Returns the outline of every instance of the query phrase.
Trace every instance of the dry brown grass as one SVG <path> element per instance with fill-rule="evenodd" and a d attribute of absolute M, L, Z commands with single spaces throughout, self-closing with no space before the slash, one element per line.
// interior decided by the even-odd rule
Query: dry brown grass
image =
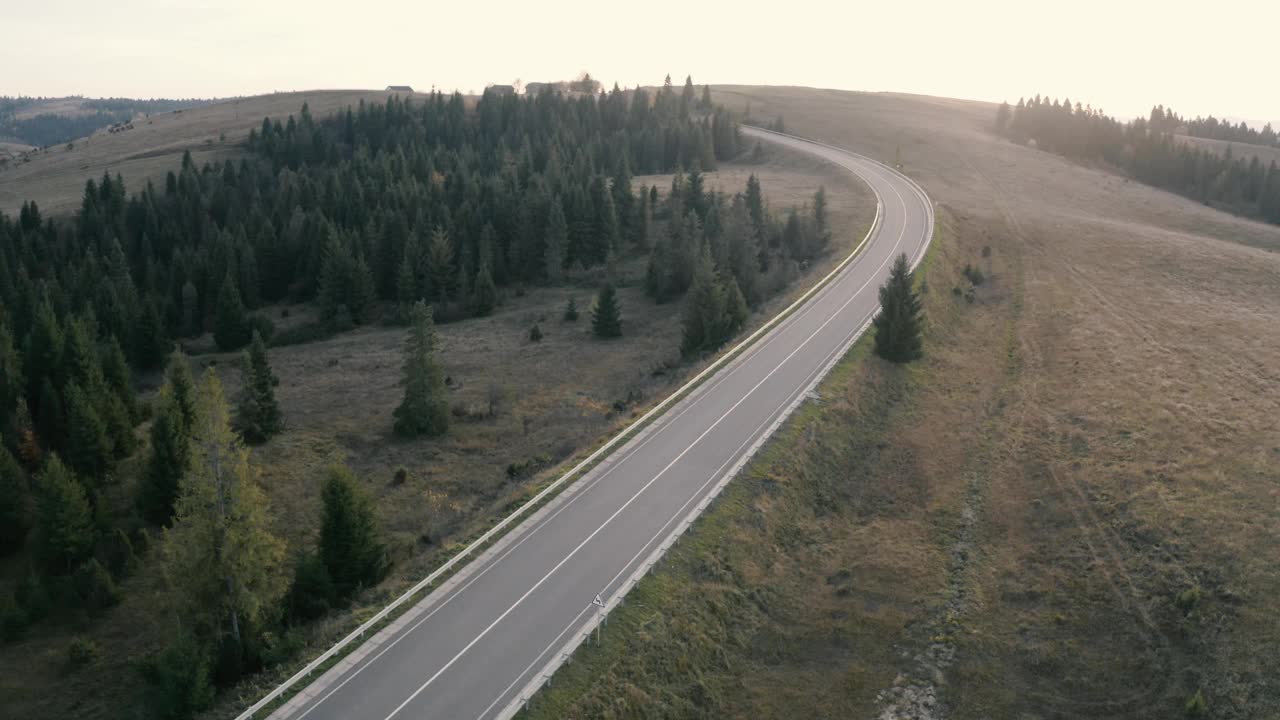
<path fill-rule="evenodd" d="M 1256 156 L 1261 164 L 1265 167 L 1274 161 L 1280 163 L 1280 148 L 1251 144 L 1179 135 L 1176 140 L 1223 156 L 1229 147 L 1234 157 L 1247 159 Z"/>
<path fill-rule="evenodd" d="M 161 185 L 167 172 L 178 169 L 183 152 L 190 151 L 197 165 L 237 156 L 250 130 L 261 126 L 263 117 L 281 118 L 298 113 L 305 101 L 318 118 L 363 100 L 380 101 L 396 93 L 362 90 L 326 90 L 274 94 L 229 100 L 216 104 L 158 114 L 135 120 L 133 130 L 115 133 L 100 131 L 90 137 L 74 140 L 72 150 L 61 144 L 28 155 L 30 161 L 0 166 L 0 212 L 15 214 L 24 202 L 34 199 L 45 213 L 62 214 L 78 208 L 86 180 L 99 180 L 104 172 L 123 175 L 127 187 L 137 191 L 148 181 Z"/>
<path fill-rule="evenodd" d="M 987 132 L 994 105 L 930 98 L 786 88 L 718 88 L 715 98 L 770 120 L 783 113 L 788 129 L 892 162 L 897 155 L 937 202 L 942 233 L 928 263 L 930 334 L 925 362 L 901 375 L 887 374 L 878 361 L 847 363 L 820 391 L 827 402 L 800 414 L 651 582 L 643 583 L 616 622 L 638 617 L 636 628 L 570 666 L 543 706 L 544 717 L 592 717 L 658 702 L 673 715 L 760 717 L 931 717 L 924 699 L 934 697 L 955 718 L 1178 717 L 1190 695 L 1202 689 L 1212 717 L 1241 718 L 1280 716 L 1280 566 L 1280 430 L 1280 229 L 1216 212 L 1188 200 L 997 139 Z M 990 276 L 971 305 L 950 295 L 963 263 L 974 263 Z M 848 502 L 837 522 L 813 521 L 824 488 Z M 848 594 L 833 599 L 826 573 L 843 563 Z M 844 435 L 872 437 L 865 455 L 840 453 Z M 797 524 L 803 543 L 790 545 L 778 525 Z M 1200 600 L 1178 606 L 1178 595 L 1199 587 Z M 889 597 L 900 616 L 886 616 L 878 597 Z M 838 421 L 846 433 L 823 434 Z"/>
<path fill-rule="evenodd" d="M 287 431 L 253 452 L 281 534 L 294 552 L 313 543 L 318 521 L 320 481 L 326 464 L 343 457 L 374 495 L 397 562 L 390 580 L 360 598 L 350 610 L 332 614 L 309 629 L 303 639 L 315 654 L 441 561 L 459 542 L 555 472 L 552 465 L 627 423 L 700 366 L 678 366 L 680 304 L 653 305 L 638 288 L 646 260 L 637 256 L 623 267 L 628 279 L 620 291 L 625 335 L 615 342 L 592 339 L 588 309 L 595 293 L 592 285 L 533 289 L 520 298 L 511 291 L 494 316 L 438 326 L 441 354 L 450 383 L 450 402 L 468 417 L 454 417 L 449 435 L 437 440 L 402 441 L 391 435 L 392 412 L 399 400 L 402 328 L 365 328 L 320 342 L 271 349 L 270 360 L 281 381 L 276 392 L 286 418 Z M 0 647 L 0 692 L 7 713 L 34 718 L 115 718 L 138 706 L 139 678 L 124 658 L 139 659 L 158 647 L 164 627 L 158 573 L 151 565 L 123 584 L 125 601 L 99 621 L 71 628 L 40 626 L 23 642 Z M 805 203 L 819 185 L 827 186 L 836 247 L 799 282 L 752 317 L 754 325 L 784 305 L 860 239 L 874 212 L 874 199 L 865 188 L 838 170 L 805 157 L 778 153 L 761 165 L 728 167 L 707 175 L 707 186 L 739 191 L 752 171 L 760 175 L 767 200 L 777 209 Z M 98 641 L 106 658 L 71 676 L 64 672 L 67 643 L 79 633 Z M 212 362 L 224 378 L 230 398 L 238 391 L 239 373 L 234 355 L 203 354 L 193 358 L 198 370 Z M 511 481 L 506 466 L 541 456 L 548 467 L 537 477 Z M 303 323 L 311 311 L 292 305 L 288 320 L 280 320 L 280 307 L 267 311 L 278 323 Z M 582 315 L 576 323 L 561 322 L 563 308 L 572 294 Z M 214 715 L 232 715 L 247 702 L 229 694 Z M 255 695 L 284 673 L 284 669 L 242 690 L 244 697 Z M 497 415 L 486 416 L 491 387 L 502 391 Z M 531 344 L 527 333 L 535 321 L 542 327 L 543 341 Z M 671 176 L 645 178 L 665 194 Z M 392 483 L 397 467 L 409 471 L 405 484 Z M 115 500 L 125 503 L 130 488 L 121 487 Z"/>

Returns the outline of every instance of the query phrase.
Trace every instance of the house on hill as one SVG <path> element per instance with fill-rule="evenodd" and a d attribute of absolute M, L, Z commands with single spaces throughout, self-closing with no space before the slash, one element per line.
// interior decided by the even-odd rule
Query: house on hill
<path fill-rule="evenodd" d="M 390 85 L 386 87 L 386 91 L 401 92 L 414 92 L 413 87 L 406 85 Z"/>
<path fill-rule="evenodd" d="M 492 92 L 497 95 L 502 96 L 511 95 L 515 94 L 515 88 L 511 85 L 502 85 L 494 84 L 486 88 L 486 92 Z"/>

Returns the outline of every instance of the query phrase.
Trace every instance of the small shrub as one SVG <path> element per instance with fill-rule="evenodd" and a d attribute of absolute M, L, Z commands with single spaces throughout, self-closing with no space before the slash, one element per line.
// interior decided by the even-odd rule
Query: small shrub
<path fill-rule="evenodd" d="M 984 258 L 989 258 L 992 253 L 991 246 L 987 245 L 982 248 L 981 255 Z"/>
<path fill-rule="evenodd" d="M 958 298 L 963 295 L 963 291 L 957 286 L 952 288 L 952 295 Z"/>
<path fill-rule="evenodd" d="M 539 342 L 543 339 L 543 334 L 538 324 L 534 324 L 529 332 L 529 340 L 532 342 Z"/>
<path fill-rule="evenodd" d="M 1198 605 L 1201 599 L 1201 591 L 1198 585 L 1182 591 L 1175 597 L 1175 604 L 1178 609 L 1182 611 L 1184 615 L 1189 615 Z"/>
<path fill-rule="evenodd" d="M 175 642 L 142 663 L 139 669 L 147 684 L 144 703 L 153 716 L 160 718 L 188 718 L 212 705 L 214 698 L 214 689 L 211 679 L 210 659 L 206 650 L 189 637 L 179 637 Z"/>
<path fill-rule="evenodd" d="M 571 296 L 568 300 L 563 315 L 564 322 L 576 322 L 579 317 L 579 311 L 576 304 L 576 299 Z"/>
<path fill-rule="evenodd" d="M 123 529 L 118 527 L 113 530 L 105 549 L 105 558 L 108 569 L 113 577 L 121 578 L 133 572 L 138 562 L 133 543 Z"/>
<path fill-rule="evenodd" d="M 396 468 L 393 476 L 392 485 L 395 486 L 399 486 L 405 484 L 409 478 L 408 470 L 403 465 Z"/>
<path fill-rule="evenodd" d="M 77 570 L 73 582 L 74 591 L 83 608 L 92 614 L 102 611 L 119 603 L 120 599 L 120 592 L 110 573 L 95 559 L 90 559 Z"/>
<path fill-rule="evenodd" d="M 303 621 L 309 621 L 320 617 L 329 611 L 337 602 L 337 592 L 331 577 L 324 563 L 313 553 L 308 553 L 300 557 L 295 567 L 294 577 L 289 590 L 287 601 L 290 617 Z"/>
<path fill-rule="evenodd" d="M 509 464 L 506 470 L 506 474 L 510 480 L 518 480 L 526 478 L 534 474 L 543 467 L 548 464 L 549 460 L 545 455 L 538 454 L 527 459 Z"/>
<path fill-rule="evenodd" d="M 72 640 L 67 649 L 68 657 L 68 665 L 72 670 L 81 668 L 93 662 L 99 655 L 98 645 L 90 639 L 78 637 Z"/>
<path fill-rule="evenodd" d="M 986 278 L 979 268 L 966 263 L 962 273 L 975 286 L 979 286 L 983 284 Z"/>
<path fill-rule="evenodd" d="M 256 330 L 261 336 L 264 342 L 269 342 L 275 331 L 275 326 L 271 319 L 262 314 L 257 314 L 249 317 L 249 323 L 251 330 Z"/>
<path fill-rule="evenodd" d="M 10 642 L 20 639 L 25 633 L 31 622 L 31 618 L 23 607 L 13 598 L 8 598 L 0 602 L 0 639 L 6 642 Z"/>
<path fill-rule="evenodd" d="M 1203 694 L 1202 690 L 1198 689 L 1196 693 L 1188 700 L 1185 706 L 1186 715 L 1189 717 L 1203 717 L 1207 712 L 1207 702 Z"/>

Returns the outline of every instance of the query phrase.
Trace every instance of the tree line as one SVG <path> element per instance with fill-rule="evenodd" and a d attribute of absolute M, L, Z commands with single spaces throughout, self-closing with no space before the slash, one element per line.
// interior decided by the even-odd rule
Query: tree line
<path fill-rule="evenodd" d="M 1207 117 L 1198 116 L 1191 120 L 1186 120 L 1171 109 L 1167 109 L 1162 105 L 1157 105 L 1150 111 L 1149 126 L 1161 132 L 1178 133 L 1196 137 L 1276 147 L 1280 147 L 1280 137 L 1268 122 L 1260 130 L 1252 128 L 1243 121 L 1234 124 L 1227 120 L 1217 118 L 1211 115 Z"/>
<path fill-rule="evenodd" d="M 995 128 L 998 133 L 1018 143 L 1034 142 L 1038 148 L 1080 160 L 1106 162 L 1144 183 L 1168 190 L 1219 208 L 1272 223 L 1280 223 L 1280 170 L 1274 160 L 1265 166 L 1256 155 L 1236 158 L 1230 147 L 1222 154 L 1192 146 L 1176 138 L 1172 131 L 1183 125 L 1179 119 L 1170 120 L 1166 111 L 1154 112 L 1152 119 L 1140 118 L 1126 124 L 1082 104 L 1037 97 L 1030 100 L 1020 99 L 1016 107 L 1004 102 L 997 111 Z"/>

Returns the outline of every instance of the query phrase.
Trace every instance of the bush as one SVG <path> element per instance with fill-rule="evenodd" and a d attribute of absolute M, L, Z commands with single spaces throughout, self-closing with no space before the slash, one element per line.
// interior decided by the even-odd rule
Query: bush
<path fill-rule="evenodd" d="M 211 706 L 215 697 L 210 672 L 210 660 L 206 651 L 193 638 L 182 636 L 172 644 L 142 663 L 139 669 L 146 682 L 145 704 L 152 716 L 162 720 L 184 720 Z"/>
<path fill-rule="evenodd" d="M 979 268 L 966 263 L 962 273 L 974 286 L 979 286 L 983 284 L 986 278 Z"/>
<path fill-rule="evenodd" d="M 403 485 L 409 478 L 408 470 L 403 465 L 396 468 L 393 476 L 392 485 L 397 486 Z"/>
<path fill-rule="evenodd" d="M 549 463 L 549 459 L 544 455 L 539 454 L 530 458 L 509 464 L 506 470 L 506 474 L 510 480 L 517 480 L 526 478 L 534 474 L 543 467 Z"/>
<path fill-rule="evenodd" d="M 1182 591 L 1175 597 L 1175 604 L 1178 609 L 1182 611 L 1184 615 L 1189 615 L 1198 605 L 1201 599 L 1201 591 L 1198 585 Z"/>
<path fill-rule="evenodd" d="M 1185 706 L 1186 715 L 1190 717 L 1199 717 L 1204 716 L 1207 712 L 1207 702 L 1203 694 L 1202 690 L 1198 689 L 1196 693 L 1188 700 Z"/>
<path fill-rule="evenodd" d="M 579 317 L 579 312 L 576 303 L 576 299 L 571 296 L 568 300 L 563 315 L 563 320 L 567 322 L 576 322 Z"/>
<path fill-rule="evenodd" d="M 98 645 L 90 639 L 78 637 L 72 640 L 67 649 L 68 657 L 68 665 L 72 670 L 81 668 L 89 664 L 98 657 L 99 653 Z"/>
<path fill-rule="evenodd" d="M 543 339 L 543 334 L 538 324 L 534 324 L 529 332 L 529 340 L 532 342 L 539 342 Z"/>
<path fill-rule="evenodd" d="M 269 342 L 276 331 L 274 324 L 266 315 L 258 315 L 254 315 L 249 318 L 249 324 L 251 332 L 256 331 L 262 338 L 264 342 Z"/>
<path fill-rule="evenodd" d="M 313 620 L 325 614 L 337 603 L 337 593 L 331 577 L 324 563 L 313 553 L 307 553 L 299 558 L 287 599 L 290 616 L 295 619 L 303 621 Z"/>
<path fill-rule="evenodd" d="M 7 643 L 21 638 L 31 623 L 31 619 L 25 609 L 14 598 L 8 598 L 0 603 L 0 638 Z"/>
<path fill-rule="evenodd" d="M 73 579 L 73 588 L 82 608 L 92 614 L 100 612 L 119 603 L 120 599 L 120 592 L 110 573 L 95 559 L 91 559 L 80 566 Z"/>
<path fill-rule="evenodd" d="M 132 542 L 123 529 L 116 527 L 110 536 L 105 549 L 105 558 L 108 569 L 113 577 L 122 578 L 133 572 L 139 563 Z"/>

